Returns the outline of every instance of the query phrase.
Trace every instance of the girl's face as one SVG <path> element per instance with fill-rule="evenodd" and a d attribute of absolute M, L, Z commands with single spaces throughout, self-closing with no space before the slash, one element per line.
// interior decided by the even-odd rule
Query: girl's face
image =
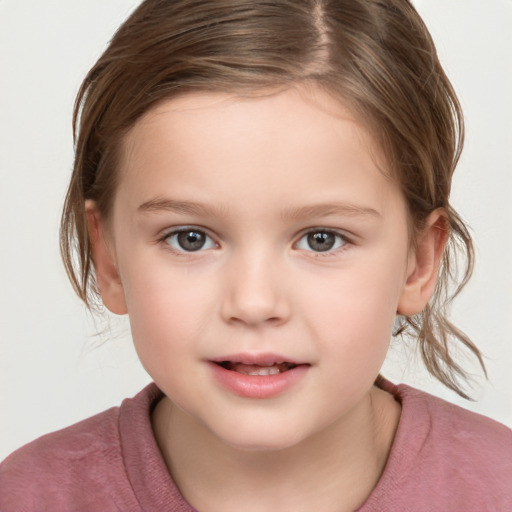
<path fill-rule="evenodd" d="M 298 88 L 254 99 L 241 99 L 218 93 L 194 93 L 163 103 L 139 121 L 126 138 L 111 226 L 110 248 L 114 264 L 109 268 L 97 261 L 98 280 L 106 306 L 118 313 L 129 312 L 135 347 L 146 370 L 183 415 L 229 445 L 247 449 L 277 449 L 294 445 L 333 425 L 342 424 L 368 403 L 371 388 L 385 357 L 397 309 L 407 300 L 408 277 L 413 273 L 414 258 L 410 255 L 406 205 L 368 134 L 349 111 L 322 92 Z"/>

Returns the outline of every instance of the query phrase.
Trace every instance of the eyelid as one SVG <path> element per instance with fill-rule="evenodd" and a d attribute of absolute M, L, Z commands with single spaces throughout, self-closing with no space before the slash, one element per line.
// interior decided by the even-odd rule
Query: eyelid
<path fill-rule="evenodd" d="M 163 230 L 158 237 L 157 241 L 164 244 L 167 248 L 177 254 L 184 255 L 190 255 L 196 253 L 200 253 L 206 250 L 220 247 L 214 236 L 210 233 L 208 229 L 199 226 L 191 225 L 179 225 Z M 195 232 L 193 231 L 202 233 L 213 243 L 214 247 L 203 248 L 203 247 L 195 251 L 189 251 L 173 247 L 166 241 L 171 237 L 178 235 L 184 232 Z"/>
<path fill-rule="evenodd" d="M 323 226 L 309 228 L 301 232 L 292 248 L 297 249 L 298 243 L 305 237 L 312 233 L 317 233 L 321 232 L 334 234 L 337 238 L 341 239 L 343 243 L 338 247 L 324 251 L 315 251 L 311 249 L 298 249 L 311 253 L 316 256 L 331 256 L 341 251 L 346 250 L 348 245 L 354 245 L 354 236 L 348 233 L 344 230 Z M 205 249 L 201 248 L 195 251 L 189 251 L 173 248 L 167 241 L 170 237 L 186 231 L 197 231 L 202 233 L 213 242 L 215 248 L 221 247 L 216 238 L 209 229 L 196 225 L 176 225 L 178 226 L 169 227 L 161 231 L 156 240 L 159 243 L 163 243 L 167 249 L 181 255 L 190 255 L 194 253 L 200 253 L 213 247 Z"/>
<path fill-rule="evenodd" d="M 214 240 L 215 237 L 208 228 L 199 225 L 189 224 L 177 225 L 168 227 L 161 229 L 157 235 L 157 239 L 164 239 L 170 235 L 186 231 L 196 231 L 201 232 L 205 234 Z"/>
<path fill-rule="evenodd" d="M 297 248 L 313 254 L 316 256 L 331 256 L 339 252 L 347 249 L 347 245 L 351 245 L 354 243 L 352 237 L 346 234 L 346 232 L 334 228 L 320 227 L 313 227 L 315 228 L 310 228 L 300 234 L 297 240 L 294 245 L 294 248 Z M 340 246 L 324 251 L 315 251 L 312 249 L 302 249 L 298 247 L 299 242 L 312 233 L 329 233 L 342 240 L 342 244 Z"/>

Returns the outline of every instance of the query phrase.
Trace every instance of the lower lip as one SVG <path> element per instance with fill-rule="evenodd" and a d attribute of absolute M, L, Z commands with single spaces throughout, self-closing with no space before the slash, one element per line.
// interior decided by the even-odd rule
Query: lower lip
<path fill-rule="evenodd" d="M 225 369 L 216 363 L 210 362 L 210 366 L 212 370 L 214 377 L 219 384 L 229 391 L 239 396 L 247 398 L 260 399 L 271 398 L 279 395 L 287 391 L 299 382 L 306 374 L 310 365 L 300 365 L 281 373 L 274 375 L 248 375 Z"/>

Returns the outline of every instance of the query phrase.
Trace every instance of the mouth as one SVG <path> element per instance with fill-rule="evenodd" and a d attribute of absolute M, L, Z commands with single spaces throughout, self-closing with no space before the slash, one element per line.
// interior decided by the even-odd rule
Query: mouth
<path fill-rule="evenodd" d="M 289 358 L 269 353 L 265 354 L 242 354 L 225 356 L 209 361 L 215 379 L 222 387 L 230 392 L 245 398 L 258 399 L 272 398 L 294 388 L 309 372 L 311 364 L 288 359 Z"/>
<path fill-rule="evenodd" d="M 250 376 L 265 376 L 278 375 L 293 369 L 297 367 L 297 364 L 288 362 L 264 364 L 249 364 L 241 362 L 229 361 L 223 361 L 215 363 L 227 370 Z"/>

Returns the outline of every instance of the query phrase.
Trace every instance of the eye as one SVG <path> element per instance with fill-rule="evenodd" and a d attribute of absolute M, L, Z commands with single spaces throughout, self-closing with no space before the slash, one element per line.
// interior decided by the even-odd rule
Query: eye
<path fill-rule="evenodd" d="M 195 252 L 216 247 L 215 242 L 203 231 L 191 228 L 186 228 L 184 229 L 176 230 L 166 235 L 164 241 L 175 250 L 181 252 Z"/>
<path fill-rule="evenodd" d="M 339 248 L 347 243 L 347 239 L 340 234 L 333 231 L 318 229 L 305 234 L 297 243 L 297 248 L 304 250 L 316 252 L 325 252 L 334 250 Z"/>

